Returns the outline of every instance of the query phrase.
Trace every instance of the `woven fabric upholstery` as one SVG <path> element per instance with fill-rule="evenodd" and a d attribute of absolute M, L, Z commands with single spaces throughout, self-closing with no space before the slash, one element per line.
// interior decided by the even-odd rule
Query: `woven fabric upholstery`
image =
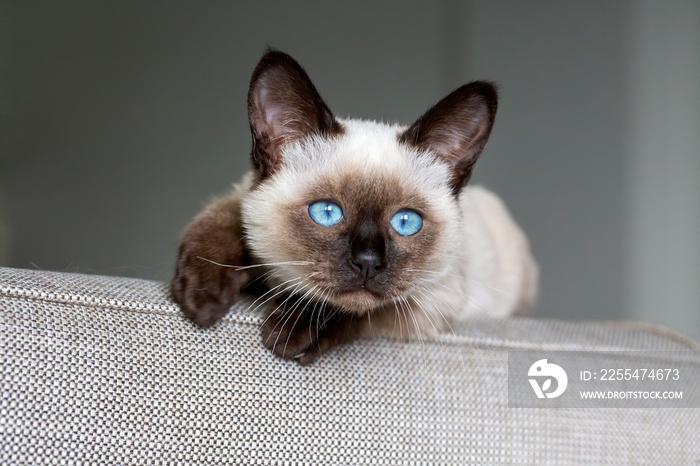
<path fill-rule="evenodd" d="M 700 349 L 696 343 L 672 332 L 647 325 L 572 323 L 525 318 L 475 322 L 440 341 L 404 342 L 373 338 L 334 349 L 309 368 L 275 358 L 260 344 L 259 319 L 236 308 L 221 324 L 205 332 L 187 321 L 171 301 L 164 283 L 130 279 L 0 268 L 0 464 L 377 464 L 384 465 L 453 464 L 700 464 L 700 409 L 516 409 L 507 407 L 507 351 L 514 349 Z"/>

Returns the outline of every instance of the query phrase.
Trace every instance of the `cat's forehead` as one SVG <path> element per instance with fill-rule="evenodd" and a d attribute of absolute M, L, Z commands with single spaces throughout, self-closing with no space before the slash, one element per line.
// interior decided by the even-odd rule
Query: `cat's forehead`
<path fill-rule="evenodd" d="M 329 140 L 330 146 L 334 146 L 334 155 L 338 162 L 361 168 L 373 169 L 381 171 L 403 170 L 414 154 L 412 149 L 399 143 L 399 134 L 406 128 L 400 126 L 371 121 L 355 120 L 342 120 L 341 123 L 345 131 L 339 136 Z"/>
<path fill-rule="evenodd" d="M 306 191 L 331 187 L 335 190 L 357 195 L 378 196 L 387 196 L 446 189 L 450 178 L 449 169 L 445 163 L 428 153 L 421 152 L 415 148 L 399 142 L 399 135 L 405 128 L 400 126 L 360 120 L 342 120 L 343 130 L 342 134 L 329 138 L 315 137 L 289 147 L 285 150 L 284 163 L 280 175 L 292 184 L 302 187 Z"/>

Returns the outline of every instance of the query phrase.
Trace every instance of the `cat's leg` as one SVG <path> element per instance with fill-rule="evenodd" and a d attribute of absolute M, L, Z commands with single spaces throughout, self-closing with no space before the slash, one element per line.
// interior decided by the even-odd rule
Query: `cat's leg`
<path fill-rule="evenodd" d="M 321 304 L 297 300 L 293 298 L 286 297 L 278 300 L 276 309 L 267 316 L 261 328 L 263 344 L 276 355 L 285 359 L 292 359 L 302 365 L 307 365 L 312 363 L 323 353 L 334 347 L 365 336 L 368 332 L 367 315 L 362 316 L 345 313 L 336 309 L 324 307 L 322 312 L 320 308 Z"/>
<path fill-rule="evenodd" d="M 241 290 L 249 280 L 249 273 L 236 267 L 250 264 L 250 257 L 244 242 L 244 234 L 241 222 L 241 207 L 240 196 L 235 195 L 215 200 L 193 219 L 186 229 L 179 249 L 175 277 L 172 283 L 172 294 L 186 316 L 202 327 L 209 327 L 222 318 L 239 298 Z"/>

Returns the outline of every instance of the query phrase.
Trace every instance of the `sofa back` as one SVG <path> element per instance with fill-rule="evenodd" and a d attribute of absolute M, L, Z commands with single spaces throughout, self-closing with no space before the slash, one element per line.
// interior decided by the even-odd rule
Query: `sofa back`
<path fill-rule="evenodd" d="M 519 350 L 700 350 L 697 343 L 668 330 L 644 324 L 566 322 L 528 318 L 474 321 L 439 340 L 411 341 L 368 339 L 334 349 L 308 368 L 276 358 L 262 346 L 259 334 L 260 319 L 237 307 L 214 329 L 201 330 L 184 318 L 169 297 L 167 284 L 134 279 L 0 268 L 0 364 L 2 391 L 0 406 L 0 464 L 41 464 L 57 460 L 62 464 L 108 463 L 121 464 L 514 464 L 697 464 L 700 460 L 700 409 L 508 408 L 508 352 Z"/>

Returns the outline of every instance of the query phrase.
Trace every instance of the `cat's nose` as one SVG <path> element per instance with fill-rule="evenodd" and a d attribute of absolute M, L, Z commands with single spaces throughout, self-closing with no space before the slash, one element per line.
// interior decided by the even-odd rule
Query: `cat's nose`
<path fill-rule="evenodd" d="M 355 255 L 352 261 L 352 264 L 358 272 L 364 279 L 366 281 L 372 278 L 382 269 L 384 265 L 379 255 L 372 251 L 362 251 Z"/>

